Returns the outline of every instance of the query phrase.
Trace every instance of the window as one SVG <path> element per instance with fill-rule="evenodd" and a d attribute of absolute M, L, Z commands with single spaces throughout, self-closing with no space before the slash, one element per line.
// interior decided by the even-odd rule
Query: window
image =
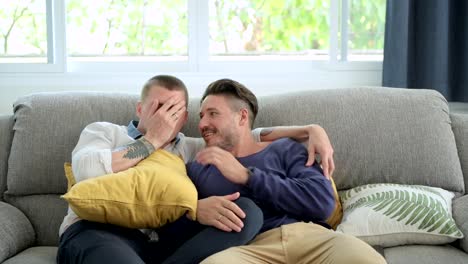
<path fill-rule="evenodd" d="M 65 41 L 62 39 L 65 33 L 63 1 L 43 0 L 19 0 L 17 1 L 1 1 L 0 12 L 1 25 L 8 25 L 0 28 L 1 35 L 0 40 L 3 50 L 0 54 L 0 72 L 64 72 L 66 56 L 64 52 Z"/>
<path fill-rule="evenodd" d="M 188 22 L 187 11 L 187 5 L 185 0 L 158 1 L 136 1 L 108 0 L 104 1 L 86 0 L 67 0 L 67 43 L 69 59 L 74 61 L 85 60 L 107 61 L 111 57 L 131 57 L 138 60 L 152 60 L 156 56 L 167 57 L 171 56 L 186 60 L 188 47 L 188 37 L 187 26 Z"/>
<path fill-rule="evenodd" d="M 210 35 L 209 52 L 211 57 L 257 56 L 286 56 L 290 59 L 297 59 L 308 60 L 321 58 L 328 59 L 330 29 L 328 20 L 330 7 L 328 1 L 303 1 L 299 0 L 285 1 L 239 0 L 215 0 L 209 2 L 210 19 L 209 24 Z"/>
<path fill-rule="evenodd" d="M 99 71 L 118 72 L 206 72 L 229 71 L 247 72 L 256 71 L 274 72 L 278 71 L 305 72 L 318 67 L 339 68 L 354 62 L 372 61 L 382 64 L 385 15 L 385 0 L 287 0 L 136 0 L 132 1 L 116 0 L 23 0 L 19 1 L 1 1 L 0 20 L 4 26 L 1 30 L 0 72 L 10 71 L 91 72 Z"/>
<path fill-rule="evenodd" d="M 0 10 L 1 37 L 0 42 L 1 47 L 0 52 L 0 63 L 12 63 L 10 62 L 27 63 L 33 62 L 42 63 L 47 63 L 47 39 L 46 6 L 44 1 L 23 1 L 2 1 L 2 6 Z"/>
<path fill-rule="evenodd" d="M 346 59 L 350 61 L 369 60 L 383 60 L 384 31 L 385 27 L 386 0 L 375 0 L 371 1 L 355 0 L 351 0 L 349 10 L 349 19 L 345 30 L 347 31 L 348 37 L 347 47 L 348 51 Z"/>

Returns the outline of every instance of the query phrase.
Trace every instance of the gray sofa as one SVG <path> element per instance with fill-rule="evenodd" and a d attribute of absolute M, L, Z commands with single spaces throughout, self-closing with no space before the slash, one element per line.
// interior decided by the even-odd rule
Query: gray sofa
<path fill-rule="evenodd" d="M 296 125 L 318 123 L 326 129 L 334 145 L 336 168 L 334 176 L 338 189 L 342 190 L 368 183 L 390 182 L 395 183 L 418 184 L 439 187 L 457 193 L 453 203 L 453 215 L 460 229 L 468 236 L 468 195 L 464 195 L 468 187 L 468 115 L 450 113 L 446 100 L 439 93 L 428 90 L 416 90 L 381 88 L 355 88 L 317 91 L 260 97 L 260 112 L 255 126 Z M 71 159 L 70 154 L 78 139 L 81 130 L 88 124 L 95 121 L 108 121 L 126 125 L 134 116 L 134 106 L 138 98 L 138 94 L 128 94 L 88 92 L 57 92 L 36 94 L 20 98 L 14 105 L 14 115 L 0 117 L 0 194 L 0 263 L 54 263 L 58 241 L 58 228 L 66 212 L 67 203 L 59 197 L 66 191 L 67 185 L 63 170 L 63 163 Z M 383 254 L 389 263 L 468 263 L 468 238 L 445 245 L 411 245 L 383 249 Z M 198 108 L 198 98 L 190 102 L 188 123 L 183 132 L 191 136 L 197 136 Z"/>

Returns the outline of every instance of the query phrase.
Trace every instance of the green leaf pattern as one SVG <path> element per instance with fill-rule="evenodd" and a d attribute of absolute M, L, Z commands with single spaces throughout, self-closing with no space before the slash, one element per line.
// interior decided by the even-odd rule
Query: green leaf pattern
<path fill-rule="evenodd" d="M 348 190 L 339 192 L 346 213 L 348 214 L 357 208 L 366 207 L 371 207 L 374 211 L 378 212 L 399 222 L 404 222 L 405 225 L 417 226 L 418 230 L 429 232 L 436 232 L 442 235 L 447 235 L 461 238 L 463 235 L 456 225 L 450 213 L 448 213 L 446 208 L 451 209 L 451 204 L 447 204 L 443 195 L 435 189 L 427 186 L 391 184 L 370 184 L 361 186 Z M 384 191 L 377 191 L 350 203 L 350 198 L 363 191 L 382 187 L 391 187 Z"/>

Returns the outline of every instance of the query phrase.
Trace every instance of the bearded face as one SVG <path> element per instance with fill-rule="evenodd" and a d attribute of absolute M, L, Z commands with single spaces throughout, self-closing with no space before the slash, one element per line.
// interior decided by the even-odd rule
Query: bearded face
<path fill-rule="evenodd" d="M 235 112 L 230 108 L 229 103 L 225 97 L 214 95 L 209 95 L 203 102 L 201 106 L 199 128 L 201 135 L 208 146 L 217 146 L 228 151 L 230 151 L 236 144 L 239 141 L 238 126 L 239 113 Z"/>

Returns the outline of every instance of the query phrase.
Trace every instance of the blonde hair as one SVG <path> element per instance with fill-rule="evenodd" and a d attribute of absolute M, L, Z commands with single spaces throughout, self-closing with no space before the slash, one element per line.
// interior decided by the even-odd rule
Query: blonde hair
<path fill-rule="evenodd" d="M 186 106 L 187 104 L 188 106 L 188 93 L 187 89 L 185 85 L 181 80 L 176 77 L 168 75 L 158 75 L 149 79 L 145 84 L 142 89 L 141 94 L 141 100 L 142 102 L 147 98 L 148 94 L 152 87 L 157 86 L 159 86 L 171 91 L 183 91 L 185 95 Z"/>

